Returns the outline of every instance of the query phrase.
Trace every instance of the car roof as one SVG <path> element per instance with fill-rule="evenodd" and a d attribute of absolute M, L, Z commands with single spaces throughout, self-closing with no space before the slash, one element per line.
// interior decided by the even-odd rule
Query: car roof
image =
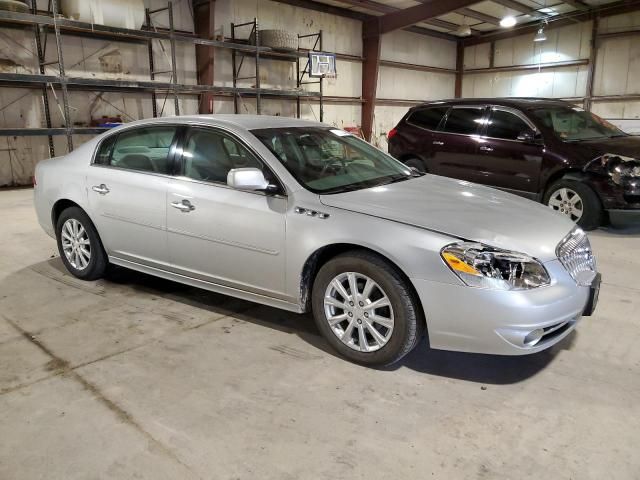
<path fill-rule="evenodd" d="M 183 123 L 187 124 L 194 123 L 207 124 L 221 126 L 229 126 L 249 130 L 268 128 L 309 127 L 321 127 L 326 128 L 330 126 L 319 122 L 287 117 L 262 115 L 234 114 L 211 114 L 209 115 L 193 115 L 175 116 L 147 119 L 127 123 L 126 126 L 130 126 L 137 125 L 141 126 L 148 123 Z"/>
<path fill-rule="evenodd" d="M 547 98 L 521 97 L 505 97 L 501 98 L 460 98 L 426 102 L 418 106 L 430 106 L 443 104 L 448 106 L 458 104 L 462 105 L 469 104 L 490 104 L 517 108 L 522 109 L 528 109 L 549 106 L 574 106 L 571 103 L 557 99 Z"/>

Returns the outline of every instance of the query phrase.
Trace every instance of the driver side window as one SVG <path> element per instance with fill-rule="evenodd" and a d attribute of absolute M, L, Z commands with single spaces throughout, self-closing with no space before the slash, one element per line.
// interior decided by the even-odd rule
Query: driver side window
<path fill-rule="evenodd" d="M 249 150 L 236 140 L 222 132 L 210 129 L 194 128 L 189 131 L 183 148 L 182 159 L 182 175 L 195 180 L 226 184 L 228 174 L 231 169 L 253 167 L 265 171 L 263 165 Z"/>

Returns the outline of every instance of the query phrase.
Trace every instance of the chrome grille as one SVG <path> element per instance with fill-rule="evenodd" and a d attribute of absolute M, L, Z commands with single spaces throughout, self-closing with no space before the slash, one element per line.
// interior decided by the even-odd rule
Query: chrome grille
<path fill-rule="evenodd" d="M 585 286 L 590 285 L 596 273 L 596 265 L 589 240 L 585 232 L 579 228 L 575 228 L 559 243 L 556 249 L 556 255 L 560 261 L 578 285 Z"/>

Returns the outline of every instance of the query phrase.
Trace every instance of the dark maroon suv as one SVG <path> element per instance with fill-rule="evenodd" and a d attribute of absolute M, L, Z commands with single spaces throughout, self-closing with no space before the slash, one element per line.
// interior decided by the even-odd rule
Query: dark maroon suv
<path fill-rule="evenodd" d="M 515 98 L 495 99 L 461 99 L 431 102 L 412 108 L 388 135 L 390 154 L 417 170 L 492 186 L 539 201 L 568 216 L 585 229 L 593 229 L 607 221 L 615 225 L 634 223 L 640 225 L 640 138 L 628 135 L 606 121 L 569 103 L 551 99 Z"/>

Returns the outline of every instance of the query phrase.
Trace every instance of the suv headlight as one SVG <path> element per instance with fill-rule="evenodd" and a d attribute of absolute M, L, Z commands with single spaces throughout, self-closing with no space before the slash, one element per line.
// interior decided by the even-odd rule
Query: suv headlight
<path fill-rule="evenodd" d="M 551 284 L 550 278 L 546 269 L 539 261 L 525 254 L 494 248 L 477 242 L 463 242 L 448 245 L 441 250 L 441 255 L 444 261 L 459 278 L 468 286 L 506 290 L 527 290 Z"/>
<path fill-rule="evenodd" d="M 604 154 L 591 161 L 585 168 L 585 170 L 603 174 L 610 176 L 614 183 L 621 185 L 624 178 L 640 178 L 640 160 L 630 157 L 613 154 Z"/>

